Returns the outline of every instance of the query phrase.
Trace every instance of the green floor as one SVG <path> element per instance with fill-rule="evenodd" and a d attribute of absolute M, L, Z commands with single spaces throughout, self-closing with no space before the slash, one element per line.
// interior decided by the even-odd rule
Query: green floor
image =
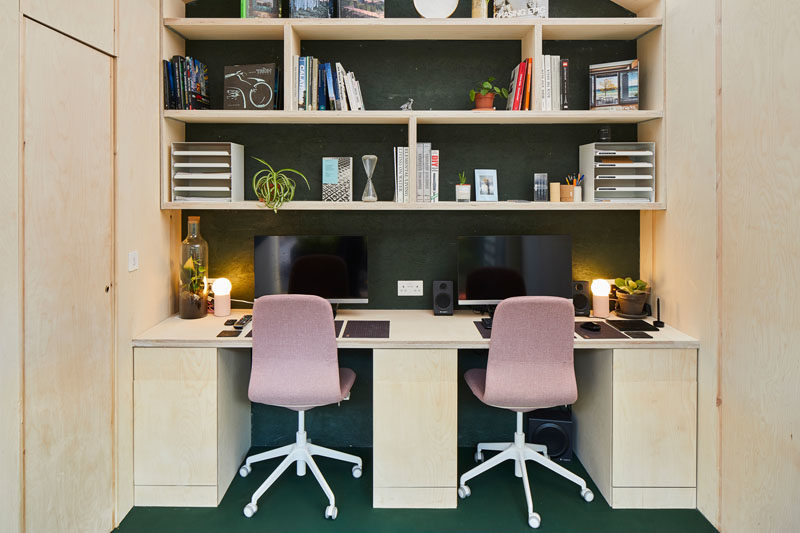
<path fill-rule="evenodd" d="M 134 508 L 118 528 L 119 533 L 146 532 L 150 533 L 167 532 L 268 532 L 272 533 L 321 532 L 329 533 L 428 532 L 531 532 L 526 521 L 527 513 L 522 483 L 513 473 L 513 463 L 508 462 L 470 481 L 472 496 L 458 502 L 458 510 L 404 510 L 372 509 L 371 504 L 371 449 L 348 450 L 364 459 L 365 472 L 361 479 L 352 478 L 349 465 L 323 458 L 316 459 L 335 495 L 339 514 L 335 521 L 324 520 L 323 514 L 327 501 L 310 472 L 300 479 L 290 468 L 259 501 L 259 511 L 250 520 L 243 516 L 242 509 L 258 486 L 277 465 L 279 460 L 256 464 L 247 479 L 236 477 L 218 508 Z M 683 533 L 716 531 L 706 519 L 696 510 L 611 510 L 576 459 L 564 465 L 586 479 L 597 497 L 589 504 L 580 497 L 577 486 L 537 465 L 529 464 L 528 471 L 531 482 L 535 509 L 542 517 L 541 532 L 614 532 Z M 459 452 L 459 473 L 473 466 L 472 449 L 461 448 Z"/>

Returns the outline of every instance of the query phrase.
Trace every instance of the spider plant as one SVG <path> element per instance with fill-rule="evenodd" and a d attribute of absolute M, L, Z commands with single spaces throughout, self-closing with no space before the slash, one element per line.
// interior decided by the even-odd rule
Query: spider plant
<path fill-rule="evenodd" d="M 252 158 L 265 166 L 253 175 L 253 189 L 259 200 L 264 203 L 264 206 L 272 209 L 276 213 L 283 204 L 290 201 L 294 198 L 296 187 L 296 181 L 289 175 L 293 174 L 302 178 L 310 191 L 310 186 L 308 181 L 304 175 L 298 171 L 293 169 L 286 169 L 276 170 L 265 161 L 256 157 Z"/>

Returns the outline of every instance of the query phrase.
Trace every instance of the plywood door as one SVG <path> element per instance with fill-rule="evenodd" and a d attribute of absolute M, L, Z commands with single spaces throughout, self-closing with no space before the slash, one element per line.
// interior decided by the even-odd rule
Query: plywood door
<path fill-rule="evenodd" d="M 112 155 L 112 62 L 108 56 L 27 19 L 24 26 L 24 178 L 24 374 L 25 518 L 27 531 L 109 531 L 112 525 L 113 504 L 112 495 L 112 198 L 114 173 Z"/>
<path fill-rule="evenodd" d="M 375 507 L 455 507 L 457 472 L 456 456 L 457 448 L 457 350 L 431 349 L 375 349 L 373 357 L 374 386 L 373 399 L 373 446 L 374 452 L 373 499 Z"/>
<path fill-rule="evenodd" d="M 117 2 L 113 0 L 70 0 L 66 2 L 54 0 L 21 0 L 20 7 L 25 15 L 43 23 L 110 54 L 114 53 L 116 6 Z"/>

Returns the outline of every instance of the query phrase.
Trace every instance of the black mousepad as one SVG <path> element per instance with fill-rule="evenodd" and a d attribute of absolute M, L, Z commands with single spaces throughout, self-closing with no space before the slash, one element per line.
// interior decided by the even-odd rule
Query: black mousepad
<path fill-rule="evenodd" d="M 336 320 L 334 321 L 335 329 L 335 337 L 338 338 L 341 332 L 344 322 L 343 320 Z"/>
<path fill-rule="evenodd" d="M 621 331 L 660 331 L 656 327 L 645 321 L 636 319 L 632 320 L 608 320 L 607 318 L 606 322 L 615 328 Z"/>
<path fill-rule="evenodd" d="M 375 321 L 353 320 L 348 320 L 343 335 L 344 338 L 389 338 L 390 328 L 390 321 Z"/>
<path fill-rule="evenodd" d="M 219 337 L 237 337 L 241 334 L 241 330 L 223 330 L 216 336 Z"/>
<path fill-rule="evenodd" d="M 489 339 L 491 336 L 491 330 L 487 328 L 483 325 L 481 321 L 474 321 L 474 323 L 479 332 L 484 339 Z"/>
<path fill-rule="evenodd" d="M 581 327 L 582 322 L 575 322 L 574 328 L 576 333 L 585 339 L 627 339 L 628 337 L 619 331 L 613 328 L 607 324 L 602 322 L 594 322 L 600 326 L 600 331 L 591 331 Z"/>

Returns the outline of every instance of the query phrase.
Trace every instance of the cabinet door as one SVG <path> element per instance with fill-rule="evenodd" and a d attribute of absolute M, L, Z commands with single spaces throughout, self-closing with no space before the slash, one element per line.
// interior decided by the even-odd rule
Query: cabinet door
<path fill-rule="evenodd" d="M 24 25 L 24 110 L 23 127 L 24 149 L 24 287 L 24 367 L 25 519 L 27 531 L 109 531 L 113 526 L 112 409 L 112 378 L 113 358 L 112 335 L 112 198 L 114 174 L 112 152 L 112 63 L 110 57 L 26 18 Z"/>
<path fill-rule="evenodd" d="M 115 54 L 115 30 L 116 2 L 112 0 L 70 0 L 66 3 L 62 0 L 21 0 L 20 7 L 25 15 L 103 51 L 109 54 Z"/>
<path fill-rule="evenodd" d="M 613 350 L 613 487 L 696 487 L 697 365 L 697 350 L 639 349 Z"/>

